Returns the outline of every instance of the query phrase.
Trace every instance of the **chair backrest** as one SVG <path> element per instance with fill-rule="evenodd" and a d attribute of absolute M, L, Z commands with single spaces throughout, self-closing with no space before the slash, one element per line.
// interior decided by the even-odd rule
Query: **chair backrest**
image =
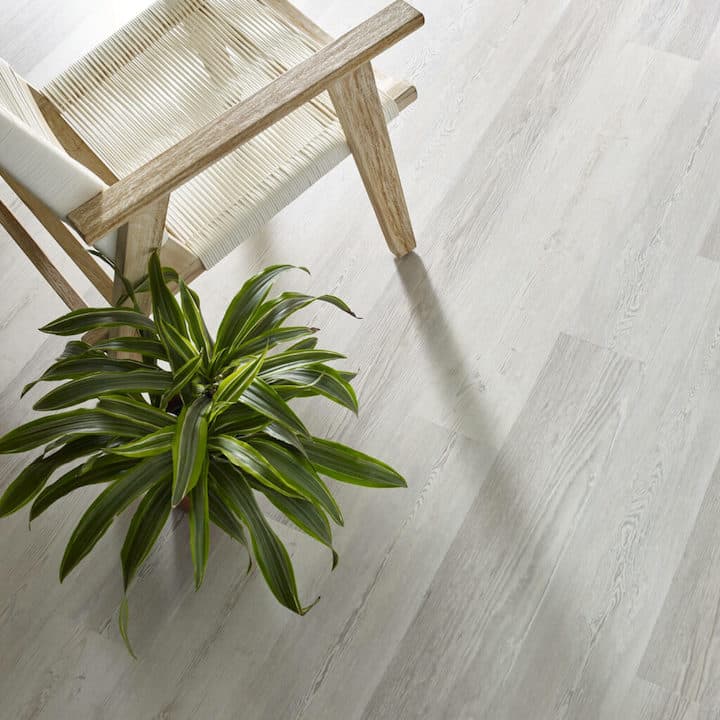
<path fill-rule="evenodd" d="M 71 211 L 106 188 L 106 184 L 88 169 L 65 152 L 48 127 L 27 85 L 6 62 L 0 59 L 0 170 L 27 189 L 62 219 Z M 95 245 L 105 253 L 114 256 L 115 234 Z"/>

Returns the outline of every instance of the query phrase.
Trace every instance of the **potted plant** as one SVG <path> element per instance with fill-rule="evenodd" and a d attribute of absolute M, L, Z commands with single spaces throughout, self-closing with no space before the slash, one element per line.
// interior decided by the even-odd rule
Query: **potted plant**
<path fill-rule="evenodd" d="M 285 324 L 295 312 L 319 300 L 351 313 L 344 301 L 329 295 L 314 297 L 292 291 L 270 297 L 273 279 L 292 265 L 272 266 L 247 281 L 231 301 L 213 339 L 202 317 L 198 295 L 152 254 L 146 279 L 134 288 L 127 284 L 126 306 L 75 310 L 44 326 L 41 331 L 58 335 L 101 334 L 108 328 L 134 328 L 133 335 L 110 334 L 91 344 L 88 340 L 70 340 L 58 359 L 23 394 L 39 381 L 62 381 L 39 399 L 33 408 L 52 413 L 29 422 L 0 437 L 1 454 L 44 449 L 9 485 L 0 499 L 0 515 L 9 515 L 30 503 L 31 522 L 58 500 L 85 486 L 103 483 L 107 485 L 87 508 L 69 539 L 60 566 L 61 582 L 93 548 L 119 514 L 137 501 L 120 555 L 125 593 L 120 608 L 119 630 L 129 649 L 127 589 L 158 537 L 172 508 L 187 503 L 190 545 L 196 590 L 202 584 L 208 557 L 210 524 L 214 524 L 244 546 L 248 545 L 269 587 L 279 602 L 300 615 L 310 608 L 300 602 L 290 557 L 259 506 L 256 495 L 263 495 L 297 527 L 331 549 L 333 568 L 337 562 L 330 523 L 343 524 L 342 513 L 323 478 L 378 488 L 404 487 L 404 479 L 388 465 L 337 442 L 312 436 L 289 403 L 296 397 L 322 396 L 357 413 L 357 399 L 350 382 L 355 375 L 328 365 L 344 356 L 317 347 L 316 328 Z M 149 291 L 152 302 L 152 319 L 140 312 L 137 295 Z M 169 287 L 179 285 L 179 302 Z"/>

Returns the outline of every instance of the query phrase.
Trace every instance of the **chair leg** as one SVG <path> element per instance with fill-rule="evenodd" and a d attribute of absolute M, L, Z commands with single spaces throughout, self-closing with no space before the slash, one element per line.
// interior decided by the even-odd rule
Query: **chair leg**
<path fill-rule="evenodd" d="M 389 248 L 397 256 L 405 255 L 416 246 L 414 235 L 378 92 L 371 64 L 367 62 L 334 82 L 329 92 L 342 127 Z"/>
<path fill-rule="evenodd" d="M 169 198 L 165 196 L 145 208 L 132 217 L 119 231 L 115 260 L 118 270 L 115 277 L 113 289 L 113 303 L 116 304 L 125 293 L 125 287 L 120 278 L 120 272 L 132 285 L 142 279 L 147 273 L 148 260 L 152 252 L 161 246 Z M 142 311 L 149 314 L 151 309 L 149 293 L 144 293 L 137 298 Z"/>

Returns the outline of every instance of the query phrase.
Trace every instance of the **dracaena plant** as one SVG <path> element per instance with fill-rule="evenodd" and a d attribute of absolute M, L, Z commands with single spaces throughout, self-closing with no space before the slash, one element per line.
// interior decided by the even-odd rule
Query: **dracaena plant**
<path fill-rule="evenodd" d="M 134 288 L 126 283 L 128 307 L 88 308 L 68 313 L 42 328 L 43 332 L 68 336 L 121 326 L 136 330 L 132 335 L 111 337 L 93 343 L 72 339 L 58 359 L 37 381 L 61 381 L 35 403 L 34 409 L 53 413 L 31 421 L 0 437 L 0 453 L 17 453 L 43 447 L 43 451 L 11 482 L 0 499 L 0 515 L 9 515 L 29 503 L 32 521 L 57 501 L 84 486 L 107 484 L 80 518 L 67 544 L 60 566 L 61 582 L 93 548 L 119 514 L 138 500 L 120 555 L 125 592 L 159 536 L 173 506 L 189 503 L 189 541 L 196 589 L 202 584 L 208 558 L 211 523 L 247 548 L 247 535 L 256 561 L 272 593 L 282 605 L 301 615 L 308 609 L 300 601 L 290 557 L 256 500 L 260 493 L 300 529 L 328 547 L 336 564 L 330 521 L 342 526 L 343 514 L 322 476 L 341 482 L 380 488 L 405 487 L 404 479 L 389 466 L 350 447 L 312 435 L 288 402 L 297 397 L 321 396 L 357 412 L 357 399 L 350 382 L 355 375 L 328 365 L 344 356 L 317 347 L 316 328 L 285 324 L 294 313 L 318 300 L 351 313 L 344 301 L 329 295 L 315 297 L 290 291 L 270 297 L 273 279 L 292 265 L 271 266 L 247 281 L 230 303 L 213 339 L 203 319 L 197 294 L 179 280 L 179 302 L 167 285 L 178 277 L 153 254 L 145 281 Z M 140 312 L 135 294 L 149 290 L 152 301 L 152 319 Z M 127 598 L 124 594 L 120 611 L 120 631 L 127 644 Z M 68 408 L 95 400 L 93 407 Z"/>

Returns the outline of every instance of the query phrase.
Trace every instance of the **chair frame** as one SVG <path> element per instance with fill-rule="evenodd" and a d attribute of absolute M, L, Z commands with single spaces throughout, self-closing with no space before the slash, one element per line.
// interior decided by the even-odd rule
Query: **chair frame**
<path fill-rule="evenodd" d="M 159 247 L 163 264 L 174 267 L 188 283 L 206 270 L 201 261 L 174 238 L 172 228 L 165 225 L 170 192 L 323 91 L 328 91 L 387 243 L 394 255 L 403 255 L 415 248 L 415 239 L 370 60 L 424 24 L 423 15 L 402 0 L 397 0 L 335 41 L 286 0 L 262 0 L 288 22 L 325 45 L 318 52 L 125 177 L 117 178 L 58 112 L 53 103 L 37 89 L 29 87 L 51 130 L 70 155 L 91 170 L 107 184 L 108 188 L 70 212 L 66 217 L 88 246 L 118 228 L 116 259 L 118 270 L 133 283 L 145 276 L 148 256 Z M 125 290 L 117 275 L 113 282 L 55 213 L 18 182 L 3 174 L 6 183 L 69 255 L 108 302 L 116 304 Z M 0 203 L 0 222 L 70 309 L 85 307 L 85 302 L 61 275 L 34 240 L 6 206 Z M 417 98 L 414 86 L 383 79 L 380 83 L 401 111 Z M 139 299 L 143 311 L 150 312 L 148 295 Z M 168 237 L 162 244 L 164 230 Z"/>

